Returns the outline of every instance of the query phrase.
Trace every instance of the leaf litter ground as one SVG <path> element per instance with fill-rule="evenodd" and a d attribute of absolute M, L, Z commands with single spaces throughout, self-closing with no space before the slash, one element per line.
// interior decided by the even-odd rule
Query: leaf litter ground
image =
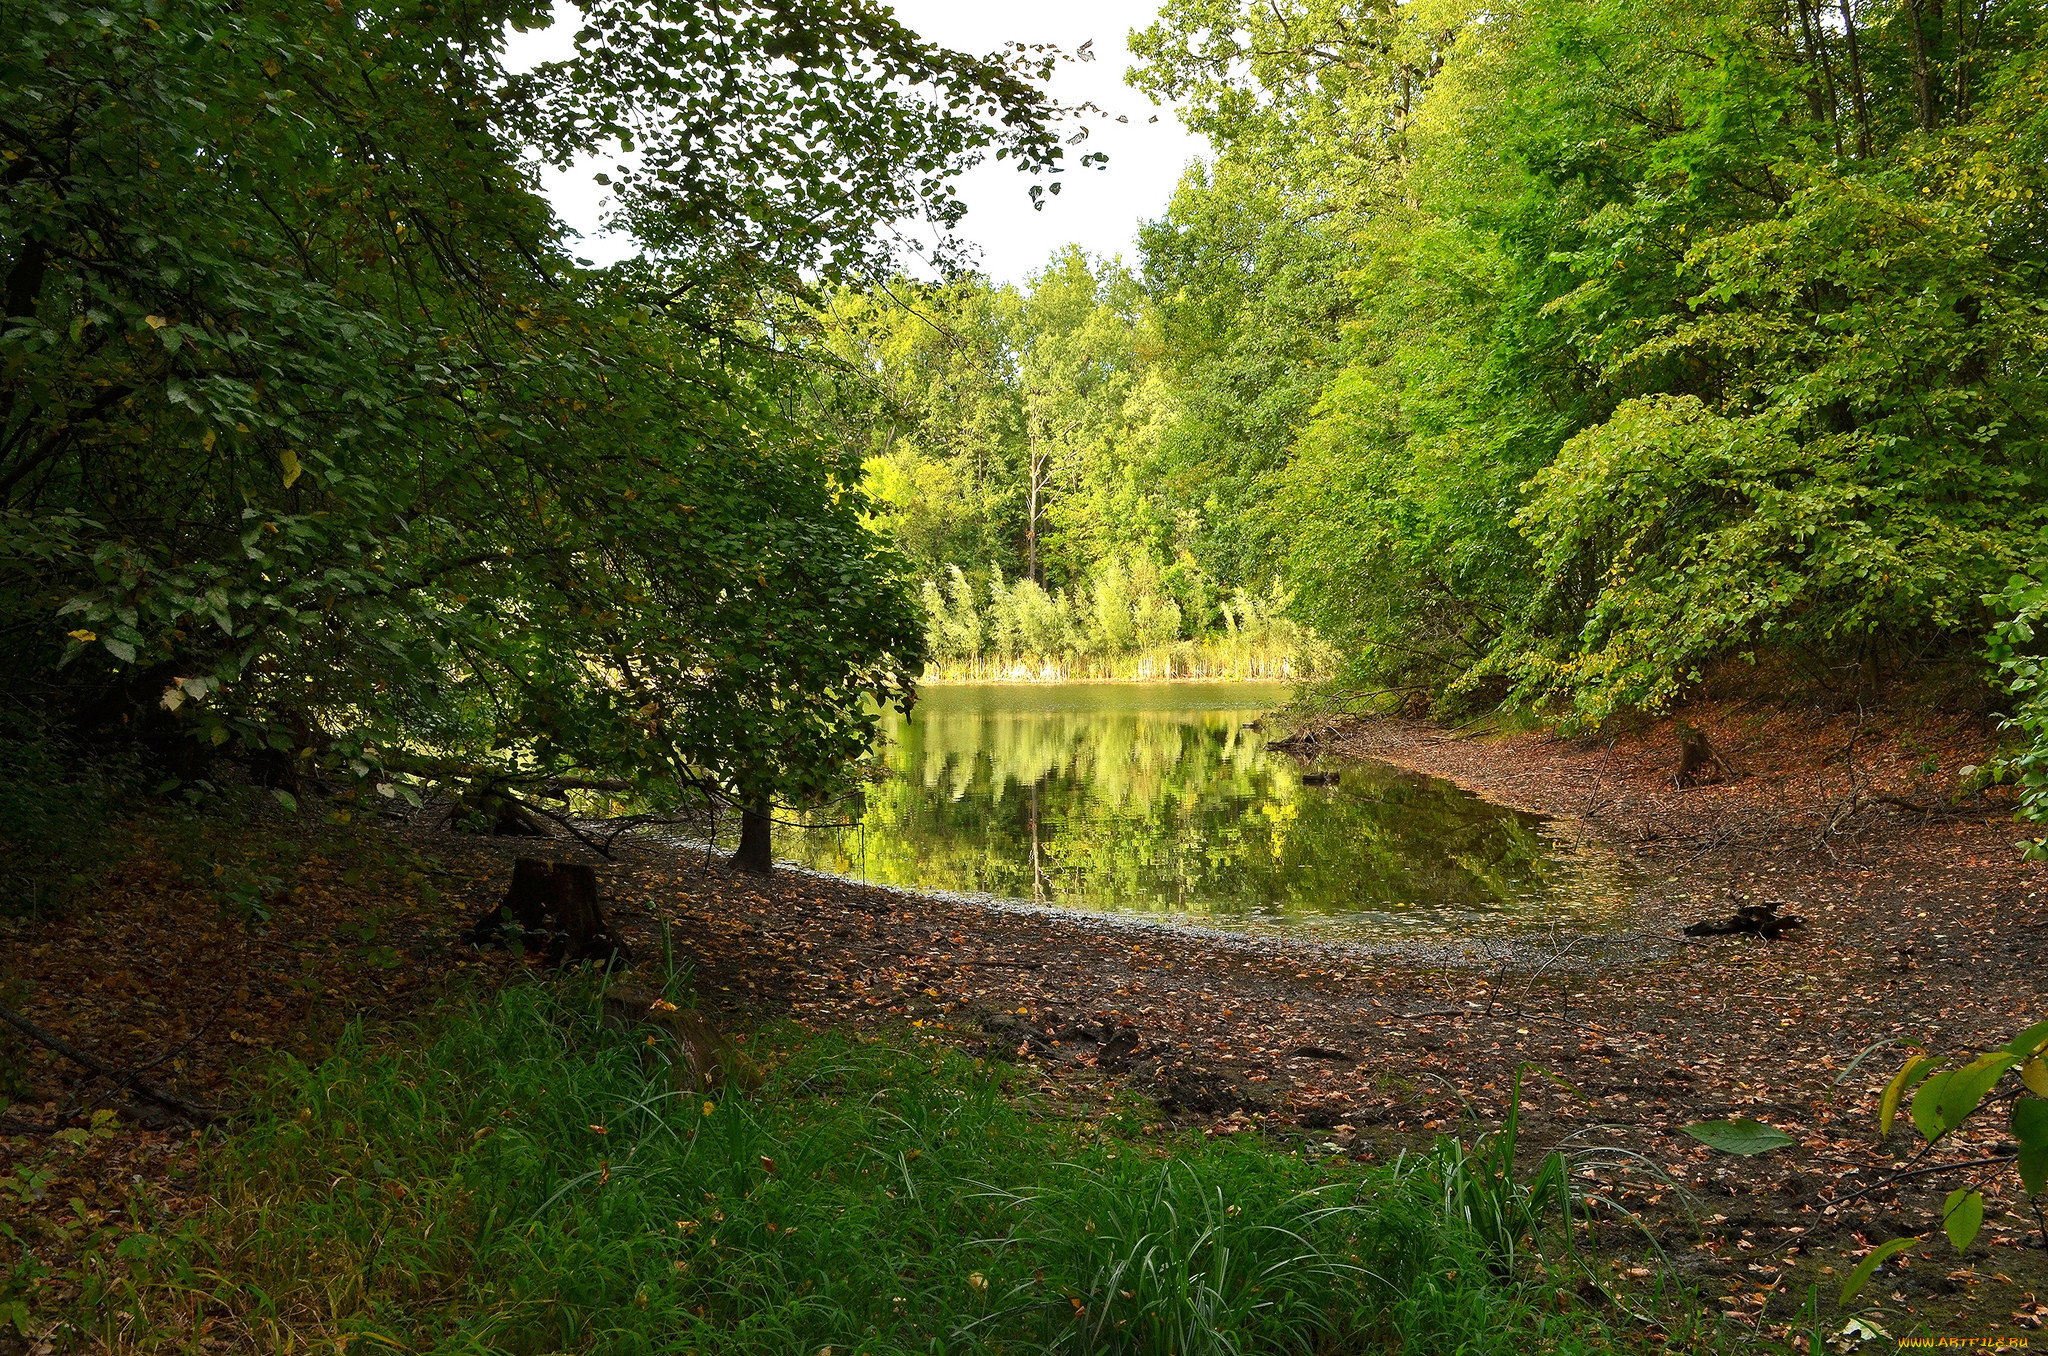
<path fill-rule="evenodd" d="M 1532 734 L 1460 739 L 1432 726 L 1374 721 L 1325 732 L 1318 757 L 1372 757 L 1457 782 L 1506 805 L 1582 818 L 1640 867 L 1635 931 L 1629 937 L 1396 952 L 936 900 L 812 875 L 736 876 L 717 858 L 640 843 L 600 866 L 612 919 L 644 955 L 659 955 L 662 925 L 695 972 L 705 1007 L 733 1027 L 784 1014 L 818 1025 L 910 1027 L 1037 1068 L 1042 1091 L 1077 1117 L 1098 1114 L 1112 1088 L 1137 1086 L 1158 1101 L 1161 1118 L 1219 1135 L 1266 1134 L 1310 1154 L 1372 1159 L 1497 1124 L 1520 1066 L 1527 1143 L 1576 1149 L 1616 1302 L 1674 1269 L 1736 1325 L 1779 1337 L 1817 1284 L 1827 1315 L 1840 1280 L 1871 1247 L 1908 1232 L 1926 1240 L 1888 1262 L 1867 1294 L 1888 1331 L 2015 1335 L 2048 1319 L 2040 1229 L 2009 1168 L 1931 1174 L 1871 1191 L 1918 1150 L 1908 1127 L 1875 1144 L 1875 1094 L 1901 1056 L 1889 1048 L 1848 1069 L 1872 1043 L 1908 1035 L 1950 1052 L 1996 1044 L 2040 1016 L 2041 869 L 2017 860 L 2009 808 L 1951 797 L 1985 740 L 1963 722 L 1852 726 L 1844 717 L 1720 707 L 1690 712 L 1744 776 L 1682 791 L 1669 785 L 1675 738 L 1660 724 L 1595 742 Z M 456 943 L 462 920 L 502 894 L 513 857 L 537 845 L 452 835 L 423 824 L 348 824 L 333 814 L 317 831 L 286 823 L 139 825 L 121 861 L 66 918 L 5 922 L 6 999 L 37 1022 L 184 1095 L 229 1106 L 268 1051 L 317 1056 L 349 1020 L 402 1021 L 454 984 L 511 982 L 532 962 Z M 0 1116 L 0 1218 L 48 1269 L 30 1284 L 52 1301 L 75 1289 L 77 1259 L 194 1213 L 195 1132 L 18 1040 L 7 1045 L 10 1106 Z M 1681 928 L 1750 900 L 1779 900 L 1811 924 L 1787 939 L 1682 939 Z M 1794 1146 L 1750 1159 L 1714 1154 L 1681 1131 L 1689 1121 L 1749 1116 L 1787 1132 Z M 1991 1202 L 1983 1237 L 1961 1257 L 1939 1235 L 1941 1197 L 1980 1179 Z M 1915 1166 L 1993 1157 L 2007 1148 L 2001 1125 L 1989 1124 Z M 252 927 L 222 905 L 224 881 L 270 916 Z"/>

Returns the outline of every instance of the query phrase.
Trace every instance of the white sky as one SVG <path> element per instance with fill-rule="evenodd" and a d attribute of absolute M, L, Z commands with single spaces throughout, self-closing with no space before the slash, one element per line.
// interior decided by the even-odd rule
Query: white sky
<path fill-rule="evenodd" d="M 984 164 L 961 179 L 958 190 L 970 208 L 961 233 L 981 247 L 983 268 L 998 282 L 1021 282 L 1070 241 L 1094 254 L 1134 256 L 1134 235 L 1141 220 L 1160 215 L 1189 160 L 1209 154 L 1206 140 L 1189 134 L 1169 109 L 1153 107 L 1145 95 L 1122 82 L 1131 61 L 1125 42 L 1129 31 L 1152 22 L 1158 0 L 1040 0 L 1031 6 L 934 0 L 901 0 L 894 6 L 900 22 L 930 40 L 977 54 L 993 51 L 1006 41 L 1049 42 L 1071 52 L 1093 38 L 1095 62 L 1062 64 L 1052 83 L 1053 93 L 1065 103 L 1091 101 L 1128 124 L 1091 116 L 1091 139 L 1067 151 L 1070 166 L 1085 152 L 1104 151 L 1111 157 L 1107 169 L 1067 170 L 1060 195 L 1035 213 L 1029 204 L 1028 185 L 1047 181 L 1016 172 L 1008 162 Z M 585 235 L 578 252 L 603 263 L 630 253 L 630 243 L 604 237 L 599 225 L 606 192 L 592 181 L 597 165 L 544 174 L 545 189 L 567 222 Z M 560 23 L 545 32 L 512 35 L 507 58 L 516 68 L 543 60 L 565 48 L 571 33 Z"/>

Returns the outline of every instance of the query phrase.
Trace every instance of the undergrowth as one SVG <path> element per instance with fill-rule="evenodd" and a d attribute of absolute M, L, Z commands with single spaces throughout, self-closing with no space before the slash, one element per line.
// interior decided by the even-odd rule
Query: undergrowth
<path fill-rule="evenodd" d="M 639 1039 L 602 1026 L 595 990 L 529 987 L 456 1007 L 413 1043 L 351 1035 L 318 1067 L 287 1063 L 209 1163 L 210 1208 L 192 1221 L 121 1249 L 128 1264 L 89 1283 L 72 1343 L 128 1350 L 341 1348 L 349 1351 L 688 1353 L 1109 1352 L 1190 1355 L 1267 1352 L 1509 1353 L 1596 1350 L 1626 1344 L 1531 1259 L 1503 1268 L 1498 1249 L 1445 1210 L 1441 1164 L 1329 1165 L 1247 1141 L 1145 1137 L 1148 1106 L 1111 1102 L 1095 1120 L 1050 1112 L 1019 1086 L 1015 1072 L 937 1044 L 773 1025 L 746 1043 L 765 1080 L 751 1093 L 679 1092 Z"/>
<path fill-rule="evenodd" d="M 60 912 L 72 897 L 87 886 L 89 875 L 120 853 L 110 826 L 136 789 L 137 771 L 132 749 L 86 749 L 55 726 L 37 706 L 24 704 L 0 712 L 0 920 L 38 917 Z"/>

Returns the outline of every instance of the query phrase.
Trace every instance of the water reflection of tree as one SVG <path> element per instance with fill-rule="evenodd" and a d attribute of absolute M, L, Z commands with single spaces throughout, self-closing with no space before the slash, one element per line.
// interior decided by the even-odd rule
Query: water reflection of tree
<path fill-rule="evenodd" d="M 1253 711 L 1010 710 L 969 704 L 923 708 L 912 722 L 894 721 L 888 760 L 901 775 L 869 790 L 859 830 L 815 831 L 785 846 L 814 865 L 886 882 L 1116 908 L 1303 917 L 1364 910 L 1411 914 L 1419 921 L 1507 909 L 1544 892 L 1557 868 L 1536 820 L 1486 805 L 1454 788 L 1367 765 L 1347 769 L 1337 788 L 1306 787 L 1293 760 L 1267 754 L 1258 735 L 1241 727 Z"/>

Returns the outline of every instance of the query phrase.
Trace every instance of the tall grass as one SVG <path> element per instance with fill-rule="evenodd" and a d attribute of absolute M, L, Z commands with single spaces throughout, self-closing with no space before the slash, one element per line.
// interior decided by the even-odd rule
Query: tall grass
<path fill-rule="evenodd" d="M 1196 1356 L 1273 1352 L 1493 1353 L 1593 1349 L 1611 1340 L 1589 1315 L 1556 1311 L 1551 1289 L 1490 1268 L 1482 1241 L 1446 1220 L 1432 1171 L 1323 1165 L 1261 1144 L 1143 1137 L 1139 1104 L 1108 1104 L 1094 1120 L 1050 1114 L 1020 1091 L 1011 1073 L 940 1046 L 774 1027 L 748 1044 L 767 1078 L 753 1093 L 707 1096 L 675 1090 L 637 1042 L 596 1022 L 593 998 L 534 987 L 459 1009 L 420 1042 L 371 1046 L 358 1034 L 318 1067 L 283 1066 L 260 1113 L 228 1140 L 211 1165 L 211 1208 L 196 1226 L 127 1250 L 133 1270 L 99 1278 L 79 1333 L 120 1351 L 221 1345 L 276 1352 L 343 1343 L 349 1351 L 692 1353 L 1104 1352 Z"/>

